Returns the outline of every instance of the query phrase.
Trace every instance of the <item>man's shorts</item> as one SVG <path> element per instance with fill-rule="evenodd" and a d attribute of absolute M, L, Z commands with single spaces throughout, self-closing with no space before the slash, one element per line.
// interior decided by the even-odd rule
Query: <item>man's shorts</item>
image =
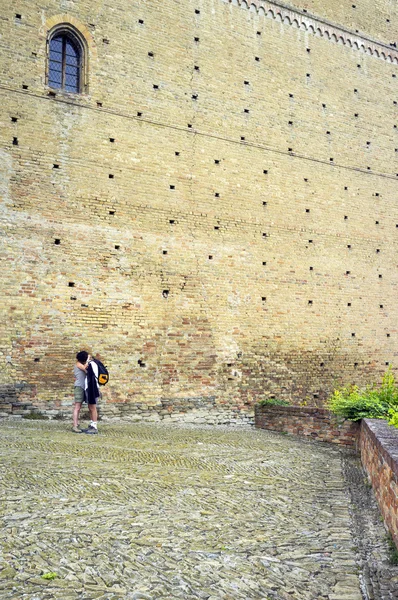
<path fill-rule="evenodd" d="M 79 386 L 75 386 L 74 389 L 74 402 L 77 403 L 82 403 L 86 401 L 85 394 L 85 390 Z"/>

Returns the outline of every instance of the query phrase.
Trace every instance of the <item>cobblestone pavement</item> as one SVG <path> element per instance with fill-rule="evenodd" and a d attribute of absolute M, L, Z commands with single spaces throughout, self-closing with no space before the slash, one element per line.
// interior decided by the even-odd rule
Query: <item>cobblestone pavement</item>
<path fill-rule="evenodd" d="M 238 599 L 291 600 L 362 600 L 360 581 L 362 571 L 352 514 L 352 498 L 344 474 L 342 452 L 334 447 L 279 434 L 247 428 L 209 428 L 150 425 L 103 425 L 99 436 L 73 435 L 65 423 L 5 421 L 0 424 L 1 510 L 0 598 L 37 600 L 114 599 L 140 600 L 183 599 L 233 600 Z M 42 574 L 57 573 L 55 580 L 42 579 Z"/>

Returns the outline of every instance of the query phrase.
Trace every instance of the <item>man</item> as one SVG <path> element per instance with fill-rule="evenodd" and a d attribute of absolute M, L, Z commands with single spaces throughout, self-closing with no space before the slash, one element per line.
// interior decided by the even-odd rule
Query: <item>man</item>
<path fill-rule="evenodd" d="M 98 419 L 97 406 L 100 396 L 98 380 L 99 371 L 98 366 L 91 356 L 89 356 L 86 372 L 85 390 L 86 394 L 91 422 L 89 427 L 85 430 L 83 432 L 87 434 L 98 434 L 97 423 Z"/>

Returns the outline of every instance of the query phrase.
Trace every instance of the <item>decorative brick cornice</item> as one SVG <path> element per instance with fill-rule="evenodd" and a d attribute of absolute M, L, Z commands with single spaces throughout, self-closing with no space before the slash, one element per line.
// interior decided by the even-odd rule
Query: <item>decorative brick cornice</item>
<path fill-rule="evenodd" d="M 307 32 L 319 37 L 323 37 L 335 43 L 348 46 L 364 53 L 368 55 L 373 56 L 394 64 L 398 64 L 398 51 L 383 43 L 357 34 L 349 30 L 299 10 L 275 1 L 265 0 L 222 0 L 222 1 L 256 13 L 260 16 L 271 19 Z"/>

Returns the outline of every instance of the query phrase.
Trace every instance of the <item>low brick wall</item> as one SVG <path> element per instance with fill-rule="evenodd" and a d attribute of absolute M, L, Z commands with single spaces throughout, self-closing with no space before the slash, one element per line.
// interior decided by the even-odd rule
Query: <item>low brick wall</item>
<path fill-rule="evenodd" d="M 360 451 L 362 464 L 369 478 L 385 522 L 398 548 L 398 429 L 388 425 L 386 421 L 374 419 L 364 419 L 361 424 L 358 447 Z"/>
<path fill-rule="evenodd" d="M 325 442 L 329 442 L 349 447 L 355 447 L 358 434 L 360 427 L 359 423 L 348 421 L 342 422 L 331 414 L 328 410 L 314 407 L 278 406 L 255 406 L 255 427 L 280 432 L 287 432 L 293 434 L 307 436 Z"/>

